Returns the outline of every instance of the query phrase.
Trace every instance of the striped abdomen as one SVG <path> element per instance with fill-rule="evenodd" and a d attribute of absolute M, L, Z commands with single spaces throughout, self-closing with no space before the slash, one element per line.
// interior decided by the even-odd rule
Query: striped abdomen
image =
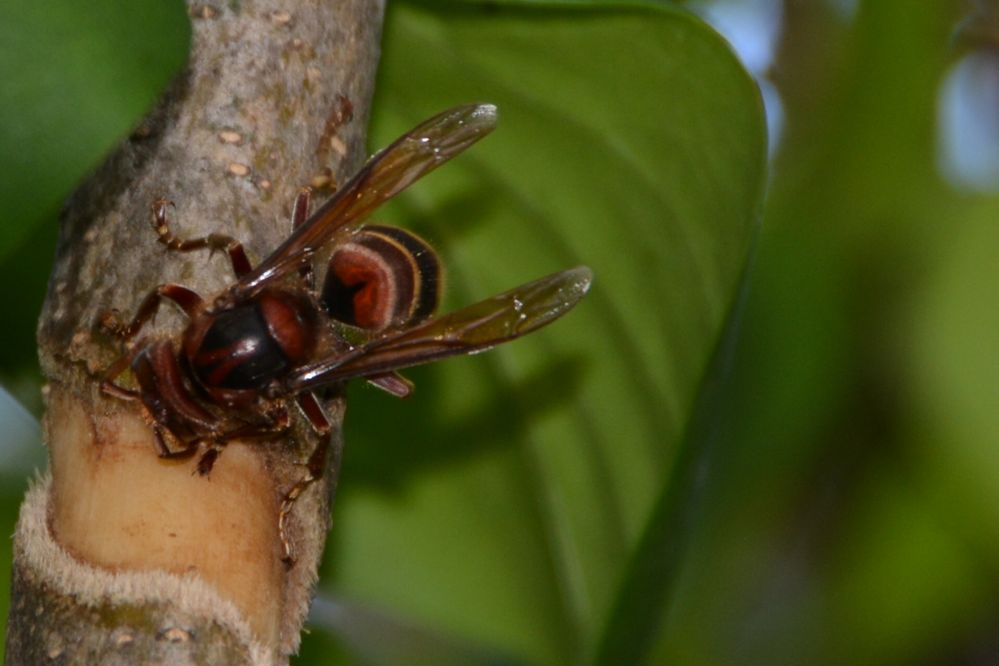
<path fill-rule="evenodd" d="M 338 247 L 331 256 L 322 293 L 323 304 L 331 317 L 344 323 L 375 331 L 412 324 L 426 319 L 437 309 L 441 290 L 441 266 L 436 252 L 421 238 L 400 228 L 371 224 L 363 228 L 351 237 L 350 241 Z"/>

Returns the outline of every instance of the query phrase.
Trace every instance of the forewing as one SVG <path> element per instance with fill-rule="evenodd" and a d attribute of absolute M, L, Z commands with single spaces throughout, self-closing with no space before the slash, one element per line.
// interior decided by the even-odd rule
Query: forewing
<path fill-rule="evenodd" d="M 289 389 L 298 391 L 361 376 L 376 374 L 421 364 L 454 355 L 475 353 L 524 335 L 559 318 L 577 304 L 587 292 L 592 280 L 592 273 L 588 267 L 582 266 L 550 275 L 406 330 L 385 336 L 347 353 L 302 368 L 291 379 Z"/>
<path fill-rule="evenodd" d="M 273 252 L 239 282 L 237 290 L 252 291 L 268 280 L 280 276 L 301 265 L 319 251 L 339 233 L 362 221 L 383 203 L 421 177 L 460 153 L 490 132 L 496 126 L 497 108 L 489 104 L 457 106 L 422 123 L 370 159 L 363 168 L 307 220 L 302 224 Z"/>

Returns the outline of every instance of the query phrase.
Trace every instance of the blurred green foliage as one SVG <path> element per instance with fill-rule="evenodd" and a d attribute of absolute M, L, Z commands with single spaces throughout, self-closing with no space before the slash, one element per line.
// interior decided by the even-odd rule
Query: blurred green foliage
<path fill-rule="evenodd" d="M 659 658 L 668 663 L 993 663 L 999 658 L 996 578 L 999 470 L 999 326 L 993 290 L 999 285 L 999 199 L 951 190 L 938 173 L 938 94 L 946 73 L 969 48 L 954 33 L 972 7 L 968 2 L 860 1 L 856 16 L 844 17 L 822 3 L 786 2 L 784 36 L 772 75 L 784 101 L 787 123 L 774 163 L 762 237 L 714 463 L 705 493 L 709 505 L 696 531 L 675 612 L 667 624 Z"/>
<path fill-rule="evenodd" d="M 492 101 L 500 106 L 500 128 L 492 137 L 420 184 L 378 218 L 412 227 L 439 246 L 450 269 L 449 305 L 456 306 L 574 263 L 589 263 L 597 273 L 594 291 L 577 311 L 553 327 L 502 350 L 413 372 L 417 394 L 400 403 L 362 386 L 351 387 L 345 460 L 321 590 L 336 601 L 323 603 L 299 663 L 355 660 L 384 663 L 479 663 L 864 664 L 997 661 L 999 619 L 999 316 L 993 291 L 999 283 L 999 198 L 953 190 L 938 174 L 937 100 L 943 78 L 970 46 L 953 37 L 969 8 L 957 0 L 860 0 L 855 15 L 833 10 L 833 3 L 788 1 L 772 79 L 785 113 L 748 289 L 743 278 L 759 215 L 765 146 L 758 95 L 724 42 L 699 20 L 671 7 L 592 2 L 409 2 L 390 6 L 370 144 L 377 148 L 432 112 L 469 100 Z M 11 10 L 0 28 L 0 142 L 0 294 L 9 310 L 0 366 L 5 382 L 31 401 L 34 319 L 42 297 L 58 202 L 154 99 L 183 57 L 186 36 L 182 9 L 157 3 L 65 3 Z M 10 534 L 20 488 L 12 480 L 0 506 Z"/>

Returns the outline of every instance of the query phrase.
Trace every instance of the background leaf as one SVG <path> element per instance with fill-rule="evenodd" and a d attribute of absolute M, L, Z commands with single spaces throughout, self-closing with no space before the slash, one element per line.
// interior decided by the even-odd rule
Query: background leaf
<path fill-rule="evenodd" d="M 474 100 L 498 103 L 501 123 L 495 135 L 418 186 L 387 213 L 391 220 L 418 230 L 440 246 L 450 269 L 451 305 L 468 302 L 562 267 L 585 262 L 596 271 L 595 288 L 576 312 L 536 336 L 479 358 L 451 362 L 415 375 L 418 393 L 402 406 L 358 386 L 351 398 L 345 459 L 328 580 L 338 594 L 397 612 L 486 645 L 500 646 L 535 664 L 591 660 L 615 604 L 630 560 L 664 490 L 703 377 L 731 307 L 744 268 L 761 191 L 765 139 L 757 92 L 722 40 L 690 15 L 654 8 L 603 10 L 472 5 L 435 10 L 431 5 L 396 4 L 389 13 L 372 142 L 380 146 L 424 116 L 457 103 Z"/>
<path fill-rule="evenodd" d="M 675 607 L 653 663 L 698 664 L 763 663 L 856 664 L 919 663 L 992 663 L 996 661 L 997 596 L 995 483 L 999 427 L 995 378 L 997 330 L 989 294 L 999 282 L 999 264 L 986 258 L 997 241 L 995 177 L 990 192 L 976 194 L 945 178 L 940 121 L 947 75 L 969 54 L 988 52 L 995 42 L 975 45 L 956 38 L 972 3 L 984 11 L 991 3 L 877 1 L 844 10 L 845 3 L 784 3 L 777 59 L 768 71 L 780 92 L 787 123 L 776 158 L 755 273 L 720 440 L 705 495 L 711 500 L 696 528 Z M 997 128 L 992 101 L 987 116 L 961 126 L 981 151 L 996 154 L 986 137 Z"/>

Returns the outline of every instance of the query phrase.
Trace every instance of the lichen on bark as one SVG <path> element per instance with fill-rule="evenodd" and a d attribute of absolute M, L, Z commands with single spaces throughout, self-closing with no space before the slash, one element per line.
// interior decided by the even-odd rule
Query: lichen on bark
<path fill-rule="evenodd" d="M 51 460 L 50 473 L 28 495 L 16 536 L 12 609 L 8 629 L 8 662 L 24 663 L 39 655 L 57 656 L 64 664 L 146 660 L 143 646 L 172 645 L 171 660 L 199 662 L 207 655 L 229 654 L 231 663 L 282 661 L 297 648 L 329 522 L 329 505 L 336 478 L 343 404 L 335 399 L 329 407 L 334 421 L 332 468 L 324 484 L 314 484 L 296 504 L 290 529 L 298 562 L 288 570 L 281 562 L 275 519 L 281 494 L 302 475 L 300 465 L 316 442 L 303 423 L 296 423 L 291 436 L 276 442 L 230 443 L 208 479 L 191 475 L 193 462 L 167 462 L 156 457 L 151 431 L 137 408 L 100 394 L 96 382 L 122 349 L 100 332 L 95 323 L 109 307 L 131 314 L 148 291 L 165 282 L 179 282 L 209 298 L 234 280 L 224 256 L 209 257 L 209 252 L 167 253 L 149 226 L 150 204 L 162 196 L 176 203 L 171 213 L 176 233 L 194 238 L 218 231 L 242 240 L 252 261 L 261 259 L 290 232 L 289 210 L 301 185 L 334 186 L 360 166 L 378 53 L 383 3 L 375 0 L 290 0 L 279 7 L 256 0 L 235 3 L 188 3 L 193 27 L 190 62 L 157 107 L 68 202 L 62 217 L 57 255 L 38 332 L 40 358 L 47 385 L 45 425 Z M 147 329 L 153 335 L 172 336 L 184 327 L 183 316 L 166 306 Z M 187 584 L 197 587 L 195 604 L 177 603 Z M 332 189 L 315 193 L 320 200 Z"/>

